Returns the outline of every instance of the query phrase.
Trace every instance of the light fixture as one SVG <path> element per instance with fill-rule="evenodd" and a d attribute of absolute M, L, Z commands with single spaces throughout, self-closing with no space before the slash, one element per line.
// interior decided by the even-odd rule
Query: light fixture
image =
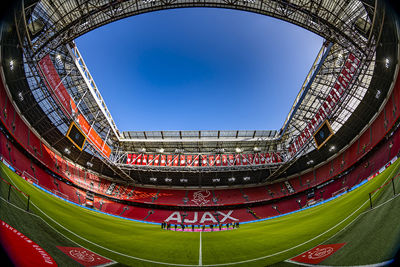
<path fill-rule="evenodd" d="M 246 176 L 248 177 L 243 177 L 244 182 L 245 181 L 249 181 L 250 179 L 250 177 Z"/>
<path fill-rule="evenodd" d="M 218 153 L 224 153 L 225 151 L 225 149 L 223 148 L 219 148 L 215 149 L 215 152 Z"/>
<path fill-rule="evenodd" d="M 157 178 L 155 177 L 150 177 L 150 181 L 152 182 L 156 182 L 157 180 Z"/>
<path fill-rule="evenodd" d="M 140 154 L 141 153 L 145 153 L 146 152 L 146 148 L 142 148 L 138 150 Z"/>
<path fill-rule="evenodd" d="M 10 70 L 13 70 L 14 68 L 14 60 L 10 60 L 9 64 L 10 68 Z"/>
<path fill-rule="evenodd" d="M 330 152 L 334 151 L 336 148 L 336 147 L 332 145 L 329 149 Z"/>
<path fill-rule="evenodd" d="M 91 168 L 92 166 L 93 168 L 93 163 L 92 163 L 88 161 L 86 164 L 87 164 L 87 166 Z"/>
<path fill-rule="evenodd" d="M 189 180 L 185 178 L 181 178 L 180 181 L 180 182 L 185 183 L 189 182 L 187 181 Z"/>
<path fill-rule="evenodd" d="M 228 179 L 229 182 L 234 182 L 235 181 L 235 177 L 231 177 L 229 178 Z"/>
<path fill-rule="evenodd" d="M 254 146 L 253 151 L 258 152 L 262 150 L 258 147 L 255 147 Z"/>
<path fill-rule="evenodd" d="M 71 152 L 67 147 L 64 149 L 64 152 L 69 155 Z"/>
<path fill-rule="evenodd" d="M 375 98 L 378 99 L 379 99 L 380 95 L 381 95 L 381 91 L 378 89 L 376 92 Z"/>
<path fill-rule="evenodd" d="M 315 162 L 311 159 L 312 160 L 310 160 L 306 163 L 309 165 Z"/>
<path fill-rule="evenodd" d="M 241 153 L 242 151 L 243 150 L 237 147 L 236 150 L 235 148 L 236 153 Z"/>
<path fill-rule="evenodd" d="M 389 68 L 390 64 L 390 62 L 389 58 L 386 58 L 385 61 L 385 67 L 388 68 Z"/>
<path fill-rule="evenodd" d="M 172 182 L 172 179 L 170 178 L 165 178 L 165 182 Z"/>
<path fill-rule="evenodd" d="M 23 101 L 24 99 L 22 92 L 20 92 L 22 91 L 18 92 L 18 97 L 20 101 Z"/>
<path fill-rule="evenodd" d="M 220 178 L 214 178 L 213 177 L 212 182 L 217 183 L 215 182 L 220 182 Z"/>
<path fill-rule="evenodd" d="M 176 149 L 175 150 L 175 154 L 180 154 L 184 152 L 184 149 L 180 149 L 178 148 Z"/>
<path fill-rule="evenodd" d="M 164 153 L 164 149 L 162 148 L 160 148 L 155 150 L 157 151 L 155 152 L 160 153 Z"/>

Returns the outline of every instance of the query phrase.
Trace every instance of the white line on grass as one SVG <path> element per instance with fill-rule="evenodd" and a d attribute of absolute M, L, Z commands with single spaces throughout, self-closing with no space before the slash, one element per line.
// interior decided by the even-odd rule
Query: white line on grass
<path fill-rule="evenodd" d="M 363 203 L 360 207 L 351 214 L 334 226 L 322 233 L 317 236 L 302 243 L 287 249 L 268 255 L 246 260 L 235 262 L 215 264 L 203 265 L 201 266 L 218 266 L 233 265 L 251 262 L 260 260 L 272 257 L 289 251 L 306 244 L 314 240 L 336 228 L 353 215 L 365 205 L 369 200 L 369 199 Z M 36 206 L 34 203 L 32 203 L 38 210 L 55 223 L 67 231 L 81 239 L 93 245 L 113 253 L 130 258 L 146 262 L 154 263 L 163 265 L 182 266 L 200 266 L 198 265 L 169 263 L 156 261 L 141 258 L 121 253 L 102 246 L 86 239 L 66 228 L 50 217 Z M 397 170 L 397 166 L 400 162 L 400 161 L 392 165 L 397 165 L 394 169 L 388 177 L 392 177 L 392 173 Z M 349 223 L 350 224 L 356 220 L 361 214 Z M 6 172 L 6 174 L 12 182 L 12 180 Z M 37 190 L 41 190 L 35 187 L 33 187 Z M 387 178 L 384 183 L 389 179 Z M 17 188 L 17 186 L 13 183 Z"/>
<path fill-rule="evenodd" d="M 77 245 L 82 246 L 80 247 L 87 249 L 85 250 L 92 251 L 75 241 L 66 236 L 60 232 L 46 221 L 41 217 L 38 215 L 21 208 L 15 205 L 2 197 L 0 197 L 0 199 L 4 201 L 7 204 L 13 206 L 13 207 L 22 211 L 32 216 L 36 217 L 42 221 L 59 234 L 66 239 Z M 113 261 L 105 265 L 100 265 L 102 266 L 106 266 L 118 263 L 102 255 L 99 255 L 107 259 Z M 34 206 L 37 208 L 37 207 L 35 204 Z M 24 196 L 25 198 L 27 197 L 25 196 Z M 15 185 L 14 182 L 13 184 Z"/>
<path fill-rule="evenodd" d="M 334 237 L 340 233 L 345 230 L 356 221 L 363 215 L 384 205 L 388 203 L 399 196 L 400 195 L 397 195 L 392 198 L 371 209 L 366 210 L 361 213 L 348 224 L 340 230 L 333 235 L 327 239 L 318 244 L 317 246 L 322 244 L 326 242 Z M 397 171 L 397 165 L 392 171 L 385 181 L 382 184 L 382 185 L 386 183 L 392 176 L 394 171 Z M 358 210 L 368 202 L 369 202 L 369 199 L 362 204 Z M 379 190 L 375 192 L 374 192 L 371 198 L 376 194 L 377 194 Z M 293 256 L 295 257 L 304 253 L 306 251 L 302 251 L 304 252 L 297 254 L 299 255 Z M 284 261 L 287 262 L 291 262 L 290 259 L 288 259 Z M 341 223 L 340 221 L 339 225 Z M 397 164 L 399 163 L 394 163 Z"/>
<path fill-rule="evenodd" d="M 200 238 L 199 251 L 199 266 L 202 266 L 202 235 L 201 237 L 202 232 L 200 230 L 200 236 L 199 240 Z"/>

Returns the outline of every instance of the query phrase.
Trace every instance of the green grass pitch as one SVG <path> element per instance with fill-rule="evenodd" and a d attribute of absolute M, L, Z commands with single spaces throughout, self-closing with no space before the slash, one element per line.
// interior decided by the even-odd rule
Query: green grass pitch
<path fill-rule="evenodd" d="M 335 262 L 335 254 L 326 260 L 333 264 L 340 260 L 340 264 L 371 264 L 387 260 L 393 257 L 393 250 L 400 234 L 400 226 L 397 222 L 400 212 L 391 212 L 396 206 L 399 211 L 400 198 L 394 198 L 389 203 L 362 215 L 344 231 L 338 232 L 350 223 L 359 215 L 369 209 L 368 193 L 379 187 L 386 181 L 397 174 L 400 164 L 399 159 L 383 173 L 359 188 L 327 203 L 299 212 L 266 221 L 240 225 L 239 229 L 229 231 L 200 233 L 164 231 L 159 226 L 126 220 L 106 215 L 70 204 L 41 190 L 30 184 L 1 164 L 0 173 L 1 177 L 8 180 L 17 187 L 31 196 L 31 211 L 41 217 L 46 223 L 35 216 L 17 209 L 3 200 L 0 203 L 0 218 L 27 235 L 44 248 L 59 262 L 59 266 L 74 266 L 74 262 L 62 254 L 55 246 L 78 246 L 78 244 L 124 265 L 137 266 L 153 266 L 162 264 L 203 265 L 222 264 L 240 266 L 264 266 L 280 262 L 293 257 L 323 242 L 332 243 L 346 242 L 350 244 L 339 250 Z M 360 242 L 360 237 L 371 238 L 379 227 L 381 238 L 372 239 L 376 246 L 387 244 L 387 253 L 372 253 L 368 248 L 372 246 L 367 242 Z M 376 204 L 392 198 L 391 187 L 386 187 L 373 196 Z M 379 217 L 385 217 L 386 227 L 381 227 L 383 218 Z M 55 229 L 49 228 L 47 223 Z"/>

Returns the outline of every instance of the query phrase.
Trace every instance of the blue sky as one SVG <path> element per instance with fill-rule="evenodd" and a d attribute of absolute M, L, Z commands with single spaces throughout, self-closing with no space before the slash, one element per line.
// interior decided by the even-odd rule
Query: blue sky
<path fill-rule="evenodd" d="M 322 44 L 322 38 L 297 26 L 269 17 L 251 13 L 233 10 L 204 8 L 189 8 L 153 12 L 121 20 L 101 27 L 77 39 L 76 43 L 119 129 L 123 131 L 130 130 L 275 130 L 280 129 L 299 90 Z"/>

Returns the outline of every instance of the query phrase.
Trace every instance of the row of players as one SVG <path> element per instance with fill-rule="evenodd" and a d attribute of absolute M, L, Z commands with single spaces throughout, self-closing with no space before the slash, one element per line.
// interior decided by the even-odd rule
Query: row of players
<path fill-rule="evenodd" d="M 161 222 L 161 229 L 168 230 L 172 230 L 173 227 L 175 231 L 181 230 L 180 231 L 190 231 L 190 227 L 192 232 L 194 232 L 196 227 L 197 227 L 197 231 L 206 231 L 206 229 L 207 225 L 189 225 L 179 224 L 181 225 L 175 224 L 171 224 L 167 222 L 163 222 L 162 224 Z M 211 225 L 213 224 L 209 225 L 208 226 L 209 231 L 213 231 L 218 229 L 219 231 L 226 230 L 235 229 L 239 228 L 239 222 L 235 222 L 235 223 L 226 223 L 224 228 L 224 224 L 218 223 L 220 224 Z"/>

